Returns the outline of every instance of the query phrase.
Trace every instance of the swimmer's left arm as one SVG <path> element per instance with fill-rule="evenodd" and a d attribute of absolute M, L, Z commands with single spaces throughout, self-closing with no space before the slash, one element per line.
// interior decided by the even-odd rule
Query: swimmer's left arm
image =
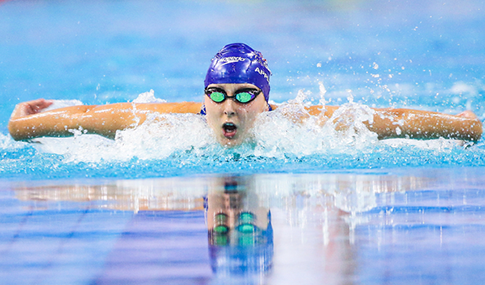
<path fill-rule="evenodd" d="M 364 122 L 371 131 L 377 133 L 379 139 L 400 138 L 425 139 L 436 139 L 441 137 L 449 139 L 455 139 L 471 141 L 478 141 L 481 137 L 483 129 L 482 123 L 474 113 L 470 111 L 466 111 L 457 115 L 452 115 L 434 112 L 406 109 L 382 108 L 372 108 L 375 112 L 373 118 L 373 122 Z M 320 116 L 322 125 L 325 124 L 327 119 L 331 118 L 333 114 L 339 107 L 337 106 L 326 106 L 324 116 Z M 320 114 L 322 110 L 322 106 L 314 106 L 306 108 L 309 114 L 314 116 Z"/>
<path fill-rule="evenodd" d="M 457 115 L 452 115 L 434 112 L 406 109 L 400 109 L 386 108 L 384 109 L 375 109 L 374 119 L 372 123 L 367 123 L 369 129 L 378 134 L 379 139 L 396 138 L 431 139 L 442 138 L 472 141 L 478 141 L 481 137 L 483 130 L 481 122 L 474 113 L 470 111 L 466 111 Z"/>

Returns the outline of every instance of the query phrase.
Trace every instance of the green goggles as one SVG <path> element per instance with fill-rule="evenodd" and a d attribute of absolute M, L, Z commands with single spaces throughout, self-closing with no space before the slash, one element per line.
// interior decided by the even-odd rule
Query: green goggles
<path fill-rule="evenodd" d="M 234 99 L 236 101 L 243 104 L 247 104 L 253 100 L 261 93 L 261 89 L 248 88 L 242 89 L 235 92 L 234 96 L 228 96 L 224 89 L 215 87 L 205 88 L 205 94 L 213 101 L 217 103 L 222 103 L 228 98 Z"/>

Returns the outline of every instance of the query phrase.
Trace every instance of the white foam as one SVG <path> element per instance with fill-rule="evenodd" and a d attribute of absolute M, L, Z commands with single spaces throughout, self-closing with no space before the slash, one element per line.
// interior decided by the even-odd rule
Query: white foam
<path fill-rule="evenodd" d="M 117 132 L 116 139 L 116 148 L 129 154 L 133 154 L 142 159 L 156 158 L 155 159 L 165 158 L 178 151 L 189 150 L 196 152 L 208 145 L 216 143 L 211 131 L 206 122 L 204 117 L 194 114 L 165 114 L 163 115 L 153 114 L 145 123 L 136 128 Z"/>
<path fill-rule="evenodd" d="M 156 98 L 154 94 L 154 90 L 153 89 L 148 92 L 143 93 L 139 94 L 137 98 L 134 101 L 133 99 L 133 103 L 162 103 L 167 102 L 166 100 L 158 98 Z"/>
<path fill-rule="evenodd" d="M 0 149 L 15 149 L 23 147 L 26 144 L 22 142 L 18 142 L 14 140 L 13 139 L 10 135 L 5 135 L 1 133 L 0 134 Z"/>
<path fill-rule="evenodd" d="M 256 154 L 263 156 L 285 157 L 288 153 L 299 157 L 312 154 L 334 152 L 334 153 L 361 150 L 377 143 L 377 134 L 368 130 L 364 122 L 372 122 L 374 111 L 366 106 L 352 102 L 342 105 L 322 126 L 323 115 L 317 116 L 311 116 L 304 108 L 306 104 L 304 98 L 297 98 L 297 100 L 282 104 L 273 112 L 263 113 L 259 118 L 254 129 L 254 134 L 257 143 Z M 302 124 L 298 122 L 300 117 L 307 117 Z M 289 117 L 288 114 L 296 114 Z"/>
<path fill-rule="evenodd" d="M 351 96 L 348 102 L 335 111 L 331 118 L 320 116 L 311 116 L 304 107 L 309 105 L 307 98 L 312 94 L 301 91 L 295 99 L 281 104 L 275 111 L 262 113 L 259 117 L 252 132 L 252 142 L 236 148 L 228 149 L 219 145 L 213 135 L 212 131 L 207 124 L 204 116 L 193 114 L 151 114 L 143 124 L 138 127 L 117 132 L 115 141 L 98 136 L 86 134 L 78 130 L 74 130 L 74 138 L 44 138 L 37 140 L 43 143 L 35 146 L 42 151 L 64 155 L 66 161 L 77 161 L 92 162 L 117 160 L 128 161 L 134 158 L 143 159 L 162 159 L 175 155 L 188 152 L 195 158 L 203 156 L 219 157 L 236 153 L 244 157 L 252 156 L 285 159 L 289 157 L 300 157 L 316 154 L 356 154 L 364 152 L 372 152 L 376 146 L 383 146 L 397 148 L 408 146 L 431 150 L 448 151 L 460 144 L 460 142 L 445 140 L 420 141 L 405 139 L 379 141 L 376 134 L 367 129 L 365 122 L 372 123 L 374 111 L 367 106 L 353 102 Z M 153 91 L 141 94 L 133 102 L 158 102 Z M 322 84 L 320 88 L 320 102 L 324 102 L 325 89 Z M 302 117 L 307 119 L 300 123 Z"/>
<path fill-rule="evenodd" d="M 60 108 L 74 106 L 83 105 L 83 102 L 82 102 L 78 100 L 52 100 L 53 102 L 53 104 L 47 108 L 41 111 L 44 112 Z"/>
<path fill-rule="evenodd" d="M 193 114 L 164 114 L 166 115 L 153 114 L 152 117 L 139 127 L 125 130 L 117 132 L 115 140 L 108 139 L 100 136 L 95 135 L 85 134 L 81 131 L 74 131 L 75 135 L 69 138 L 41 138 L 36 140 L 42 144 L 35 145 L 38 149 L 46 152 L 64 155 L 66 162 L 72 162 L 128 161 L 134 158 L 145 159 L 161 159 L 166 158 L 178 151 L 191 151 L 196 154 L 208 145 L 216 143 L 207 124 L 202 116 Z"/>

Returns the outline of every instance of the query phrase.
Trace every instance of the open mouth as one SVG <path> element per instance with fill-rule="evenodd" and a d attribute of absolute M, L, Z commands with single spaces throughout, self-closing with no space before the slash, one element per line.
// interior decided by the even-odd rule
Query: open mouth
<path fill-rule="evenodd" d="M 222 126 L 223 131 L 224 135 L 226 138 L 230 138 L 234 137 L 237 131 L 237 127 L 235 124 L 231 123 L 224 123 Z"/>

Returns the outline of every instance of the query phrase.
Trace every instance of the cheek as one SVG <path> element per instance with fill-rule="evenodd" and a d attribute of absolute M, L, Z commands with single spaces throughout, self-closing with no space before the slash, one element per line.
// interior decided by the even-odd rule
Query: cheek
<path fill-rule="evenodd" d="M 203 103 L 206 109 L 206 111 L 212 108 L 211 102 L 213 102 L 206 96 L 204 96 L 204 98 Z"/>
<path fill-rule="evenodd" d="M 252 105 L 245 109 L 245 112 L 244 112 L 248 120 L 254 121 L 257 117 L 258 115 L 262 113 L 266 110 L 265 107 L 266 104 L 265 101 L 263 103 L 259 102 L 254 102 L 258 104 L 256 104 Z"/>
<path fill-rule="evenodd" d="M 211 100 L 205 100 L 204 102 L 206 109 L 206 115 L 205 115 L 208 126 L 214 130 L 218 130 L 219 129 L 215 127 L 218 125 L 218 119 L 219 117 L 217 113 L 218 108 L 217 108 Z"/>
<path fill-rule="evenodd" d="M 216 115 L 222 111 L 221 105 L 217 103 L 214 102 L 206 96 L 205 97 L 204 103 L 208 116 L 209 114 L 214 115 Z"/>
<path fill-rule="evenodd" d="M 205 96 L 204 104 L 206 111 L 206 116 L 208 117 L 214 114 L 215 108 L 214 109 L 214 104 L 211 100 L 207 100 L 207 96 Z"/>
<path fill-rule="evenodd" d="M 240 119 L 240 127 L 243 129 L 248 130 L 253 127 L 257 118 L 261 112 L 259 109 L 247 109 L 242 112 L 241 112 L 239 117 Z"/>

